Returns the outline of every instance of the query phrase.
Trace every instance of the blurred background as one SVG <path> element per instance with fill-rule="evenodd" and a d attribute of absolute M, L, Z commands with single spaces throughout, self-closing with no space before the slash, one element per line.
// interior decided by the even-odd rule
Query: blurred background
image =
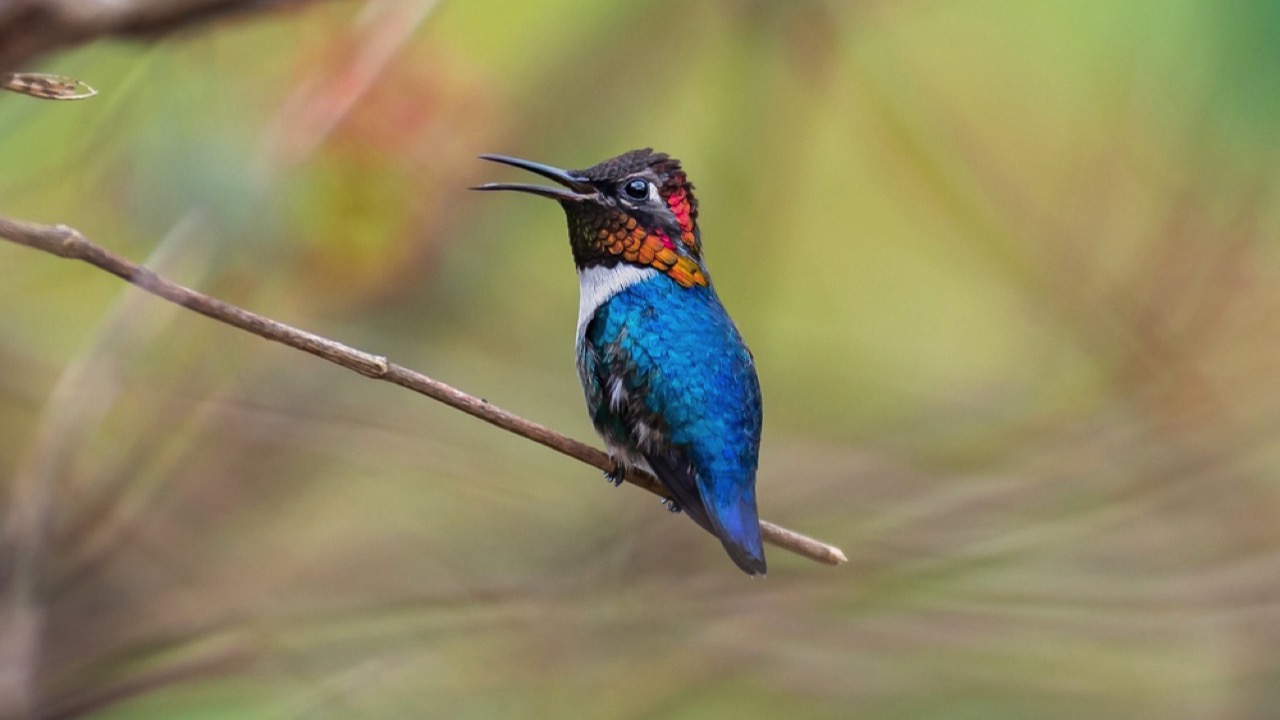
<path fill-rule="evenodd" d="M 719 292 L 754 351 L 766 396 L 759 498 L 763 517 L 842 546 L 851 562 L 833 569 L 772 549 L 768 579 L 748 581 L 710 537 L 635 488 L 611 489 L 594 470 L 422 398 L 174 308 L 89 267 L 0 242 L 0 511 L 42 491 L 52 530 L 41 563 L 43 632 L 35 671 L 46 717 L 149 718 L 719 718 L 1280 718 L 1280 163 L 1280 4 L 1199 0 L 1112 2 L 653 2 L 368 0 L 217 23 L 160 43 L 95 43 L 31 68 L 83 78 L 101 94 L 78 104 L 0 96 L 0 214 L 76 227 L 104 246 L 217 297 L 402 363 L 577 438 L 593 440 L 572 362 L 578 291 L 559 209 L 535 198 L 468 193 L 467 186 L 519 174 L 475 159 L 491 151 L 577 168 L 639 146 L 679 156 L 698 188 L 705 249 Z"/>

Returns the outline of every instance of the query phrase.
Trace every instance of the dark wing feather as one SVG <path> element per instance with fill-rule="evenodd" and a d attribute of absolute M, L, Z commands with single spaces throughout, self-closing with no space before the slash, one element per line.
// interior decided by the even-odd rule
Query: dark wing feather
<path fill-rule="evenodd" d="M 643 455 L 658 479 L 669 491 L 681 510 L 699 525 L 713 535 L 717 535 L 713 527 L 698 490 L 695 471 L 691 464 L 681 458 L 675 449 L 665 449 L 661 451 L 644 452 Z"/>

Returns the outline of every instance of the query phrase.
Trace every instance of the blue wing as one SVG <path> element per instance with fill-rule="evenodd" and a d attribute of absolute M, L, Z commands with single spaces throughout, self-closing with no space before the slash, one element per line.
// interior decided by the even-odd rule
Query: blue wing
<path fill-rule="evenodd" d="M 587 324 L 579 350 L 579 369 L 593 423 L 608 444 L 623 451 L 631 461 L 643 459 L 690 518 L 720 539 L 735 562 L 748 573 L 763 573 L 766 567 L 760 535 L 754 489 L 761 425 L 761 397 L 752 358 L 711 288 L 684 289 L 662 275 L 627 288 L 602 305 Z"/>

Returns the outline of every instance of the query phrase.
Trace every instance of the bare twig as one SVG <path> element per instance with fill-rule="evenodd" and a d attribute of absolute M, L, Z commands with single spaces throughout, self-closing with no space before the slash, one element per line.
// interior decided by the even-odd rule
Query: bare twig
<path fill-rule="evenodd" d="M 0 88 L 38 98 L 54 100 L 76 100 L 89 98 L 97 94 L 96 90 L 84 82 L 71 77 L 41 73 L 11 72 L 13 73 L 0 73 Z"/>
<path fill-rule="evenodd" d="M 508 431 L 531 440 L 601 470 L 611 470 L 612 462 L 605 452 L 511 413 L 441 382 L 388 361 L 385 357 L 373 355 L 234 306 L 167 280 L 147 268 L 119 256 L 93 243 L 78 231 L 64 225 L 48 226 L 0 218 L 0 236 L 13 242 L 65 258 L 80 260 L 113 274 L 152 294 L 234 327 L 312 354 L 371 378 L 387 381 L 419 393 Z M 847 561 L 839 548 L 765 521 L 761 521 L 764 539 L 773 545 L 826 564 L 834 565 Z M 627 475 L 627 481 L 661 497 L 668 497 L 661 484 L 649 474 L 633 471 Z"/>
<path fill-rule="evenodd" d="M 197 26 L 220 17 L 306 5 L 316 0 L 10 0 L 0 3 L 0 70 L 12 70 L 47 52 L 105 37 L 154 37 Z"/>

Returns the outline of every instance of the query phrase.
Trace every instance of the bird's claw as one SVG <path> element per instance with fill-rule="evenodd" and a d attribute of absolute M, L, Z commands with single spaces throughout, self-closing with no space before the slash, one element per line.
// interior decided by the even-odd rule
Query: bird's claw
<path fill-rule="evenodd" d="M 661 498 L 661 501 L 668 511 L 672 513 L 677 513 L 681 512 L 681 507 L 674 499 L 668 498 Z"/>
<path fill-rule="evenodd" d="M 615 460 L 612 469 L 604 472 L 604 476 L 606 480 L 616 487 L 620 486 L 624 480 L 626 475 L 626 469 L 624 465 Z"/>

